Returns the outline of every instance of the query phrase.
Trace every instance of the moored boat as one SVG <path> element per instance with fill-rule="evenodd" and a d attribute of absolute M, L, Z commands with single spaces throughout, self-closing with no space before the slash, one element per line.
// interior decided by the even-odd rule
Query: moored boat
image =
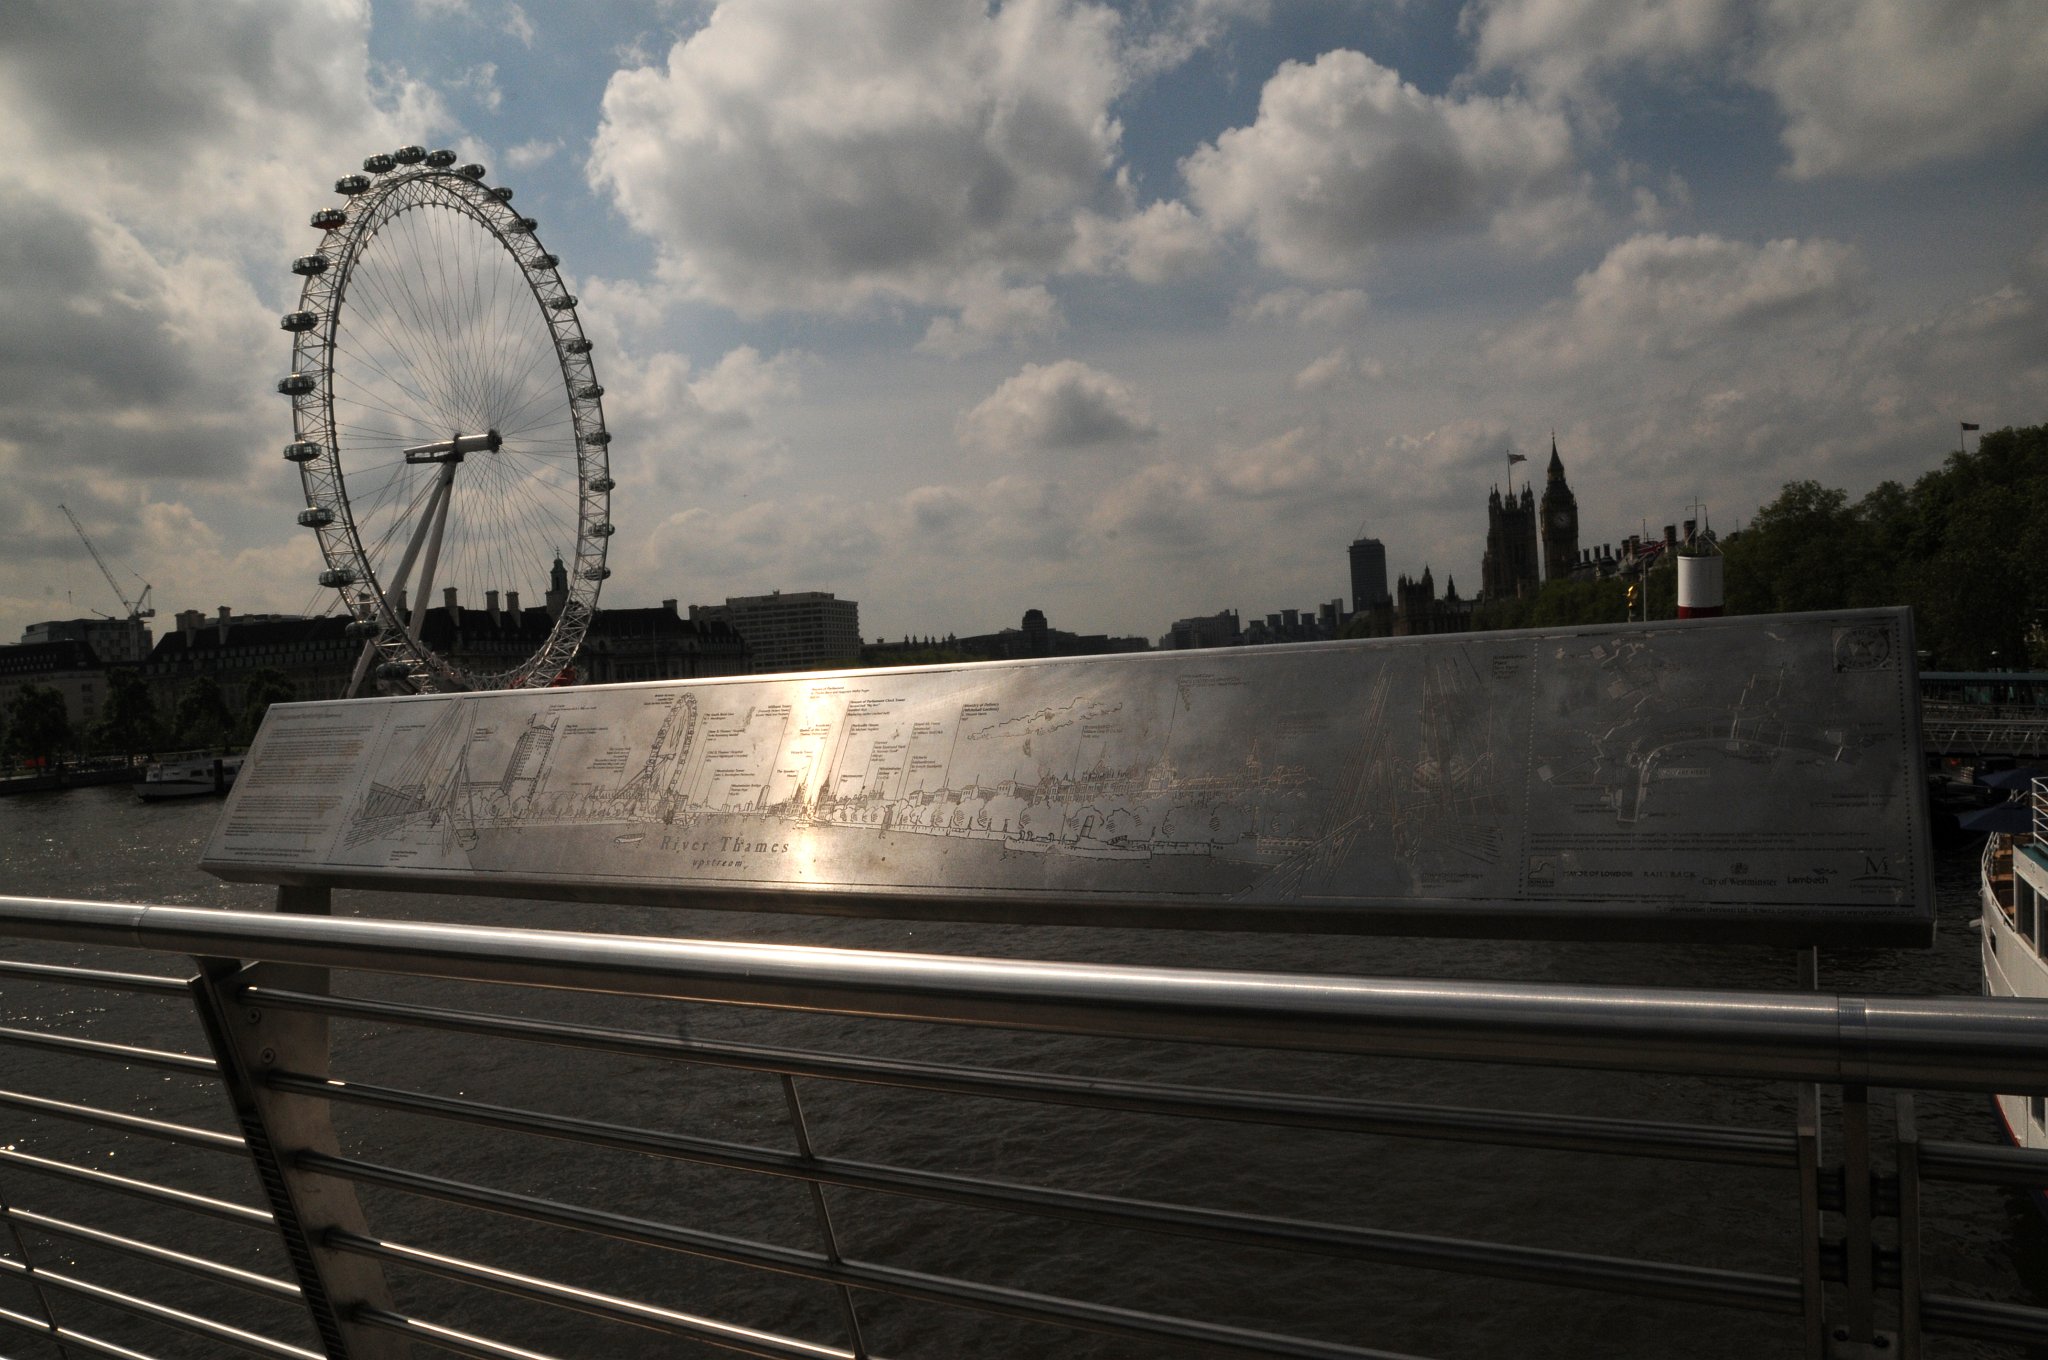
<path fill-rule="evenodd" d="M 138 796 L 145 801 L 158 801 L 177 798 L 222 795 L 231 787 L 243 761 L 243 756 L 219 756 L 199 754 L 167 758 L 150 764 L 143 779 L 133 786 Z"/>
<path fill-rule="evenodd" d="M 1992 832 L 1981 857 L 1981 944 L 1984 987 L 1986 995 L 2048 1000 L 2048 855 L 2048 780 L 2036 778 L 2024 798 L 2026 828 Z M 2023 1148 L 2048 1148 L 2048 1096 L 1996 1095 L 1995 1104 L 2010 1141 Z"/>

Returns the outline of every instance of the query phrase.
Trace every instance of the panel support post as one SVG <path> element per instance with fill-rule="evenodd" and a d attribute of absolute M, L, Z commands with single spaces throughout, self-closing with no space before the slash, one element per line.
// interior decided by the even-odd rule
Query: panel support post
<path fill-rule="evenodd" d="M 325 1016 L 264 1010 L 241 999 L 243 987 L 254 984 L 301 992 L 326 993 L 328 970 L 314 966 L 201 958 L 200 975 L 191 982 L 195 1004 L 314 1325 L 330 1360 L 408 1360 L 412 1350 L 407 1338 L 356 1323 L 353 1312 L 363 1305 L 394 1312 L 381 1264 L 334 1251 L 325 1244 L 330 1229 L 371 1235 L 352 1184 L 298 1169 L 294 1160 L 303 1153 L 339 1154 L 328 1104 L 324 1100 L 270 1090 L 265 1081 L 272 1070 L 323 1078 L 329 1071 L 329 1026 Z M 324 915 L 329 899 L 325 888 L 280 888 L 278 910 Z"/>

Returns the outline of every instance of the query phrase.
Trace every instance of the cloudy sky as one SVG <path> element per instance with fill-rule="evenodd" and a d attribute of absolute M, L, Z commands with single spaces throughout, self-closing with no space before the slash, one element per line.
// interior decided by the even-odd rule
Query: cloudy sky
<path fill-rule="evenodd" d="M 11 0 L 0 29 L 0 638 L 34 620 L 118 609 L 56 507 L 68 503 L 109 556 L 154 583 L 161 626 L 177 608 L 324 611 L 276 384 L 288 365 L 289 259 L 314 245 L 307 219 L 366 155 L 410 142 L 454 148 L 515 189 L 582 300 L 614 439 L 613 605 L 816 588 L 858 599 L 867 636 L 991 631 L 1040 606 L 1058 628 L 1156 635 L 1180 615 L 1309 606 L 1345 593 L 1345 546 L 1361 529 L 1386 541 L 1392 566 L 1477 588 L 1486 496 L 1510 448 L 1544 456 L 1555 429 L 1592 543 L 1679 518 L 1697 498 L 1725 528 L 1796 477 L 1862 490 L 1934 465 L 1966 419 L 1991 427 L 2048 422 L 2048 7 L 2031 0 L 1158 0 L 588 1 Z"/>

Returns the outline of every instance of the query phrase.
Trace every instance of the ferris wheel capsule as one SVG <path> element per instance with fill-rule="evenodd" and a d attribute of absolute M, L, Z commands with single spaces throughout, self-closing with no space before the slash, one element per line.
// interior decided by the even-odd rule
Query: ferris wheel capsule
<path fill-rule="evenodd" d="M 601 493 L 608 493 L 613 490 L 616 484 L 614 480 L 607 475 L 593 479 L 589 484 L 589 489 L 594 492 Z"/>
<path fill-rule="evenodd" d="M 487 172 L 483 165 L 476 163 L 469 163 L 460 167 L 457 173 L 474 181 L 479 181 L 484 178 Z"/>
<path fill-rule="evenodd" d="M 317 378 L 313 375 L 301 372 L 295 372 L 280 380 L 277 385 L 278 392 L 285 395 L 294 396 L 305 395 L 315 390 L 317 386 Z"/>
<path fill-rule="evenodd" d="M 520 217 L 507 224 L 507 230 L 516 234 L 530 235 L 537 230 L 538 224 L 536 220 L 530 217 Z"/>
<path fill-rule="evenodd" d="M 602 538 L 612 536 L 615 532 L 615 526 L 609 522 L 599 521 L 593 521 L 587 527 L 588 531 L 592 536 Z"/>
<path fill-rule="evenodd" d="M 334 522 L 335 516 L 331 509 L 321 506 L 308 506 L 297 514 L 297 523 L 303 527 L 314 528 L 325 528 Z"/>
<path fill-rule="evenodd" d="M 564 294 L 547 300 L 546 305 L 553 310 L 562 311 L 570 310 L 577 306 L 578 300 L 574 295 Z"/>
<path fill-rule="evenodd" d="M 361 640 L 377 636 L 381 631 L 381 625 L 376 619 L 353 619 L 344 627 L 344 635 L 352 639 Z"/>
<path fill-rule="evenodd" d="M 413 674 L 412 668 L 403 662 L 387 661 L 379 664 L 374 668 L 377 679 L 391 681 L 411 678 Z"/>
<path fill-rule="evenodd" d="M 456 152 L 446 149 L 438 149 L 428 153 L 424 158 L 424 163 L 432 168 L 445 168 L 453 165 L 456 159 Z"/>
<path fill-rule="evenodd" d="M 325 272 L 329 264 L 327 257 L 321 253 L 299 257 L 293 261 L 292 271 L 302 276 L 311 277 Z"/>
<path fill-rule="evenodd" d="M 346 224 L 347 216 L 343 209 L 329 208 L 314 213 L 310 221 L 311 226 L 329 231 L 335 230 Z"/>
<path fill-rule="evenodd" d="M 536 269 L 551 270 L 557 268 L 559 264 L 558 256 L 543 252 L 533 257 L 532 263 Z"/>
<path fill-rule="evenodd" d="M 311 330 L 318 324 L 319 317 L 317 313 L 310 311 L 295 311 L 280 317 L 280 328 L 289 332 L 303 332 Z"/>
<path fill-rule="evenodd" d="M 426 159 L 428 153 L 425 148 L 415 145 L 405 145 L 391 153 L 392 159 L 400 164 L 409 165 L 417 164 Z"/>
<path fill-rule="evenodd" d="M 335 184 L 335 192 L 348 196 L 360 195 L 371 187 L 371 181 L 366 175 L 352 174 L 338 179 Z"/>
<path fill-rule="evenodd" d="M 283 456 L 286 460 L 295 463 L 303 464 L 319 458 L 326 452 L 325 448 L 322 444 L 312 441 L 297 441 L 284 446 Z"/>
<path fill-rule="evenodd" d="M 319 574 L 318 581 L 321 586 L 332 588 L 342 588 L 353 584 L 357 578 L 356 574 L 352 569 L 344 567 L 326 569 Z"/>
<path fill-rule="evenodd" d="M 608 567 L 598 566 L 585 569 L 581 574 L 583 579 L 595 582 L 606 580 L 612 575 L 611 571 Z"/>
<path fill-rule="evenodd" d="M 591 383 L 576 390 L 575 395 L 580 399 L 592 400 L 603 397 L 605 390 L 601 384 Z"/>
<path fill-rule="evenodd" d="M 393 156 L 380 153 L 367 158 L 363 161 L 363 169 L 367 172 L 374 174 L 381 174 L 392 170 L 396 163 Z"/>
<path fill-rule="evenodd" d="M 607 430 L 600 429 L 587 434 L 582 438 L 585 444 L 594 447 L 603 447 L 609 444 L 611 437 Z"/>
<path fill-rule="evenodd" d="M 576 355 L 583 355 L 591 352 L 592 343 L 586 338 L 580 336 L 563 343 L 562 348 L 565 353 Z"/>

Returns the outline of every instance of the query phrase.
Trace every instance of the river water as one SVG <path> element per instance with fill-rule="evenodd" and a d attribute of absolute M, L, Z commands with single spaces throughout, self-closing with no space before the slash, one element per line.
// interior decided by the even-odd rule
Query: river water
<path fill-rule="evenodd" d="M 1790 1173 L 1313 1132 L 1262 1130 L 804 1082 L 803 1107 L 820 1155 L 1334 1222 L 1794 1275 L 1797 1194 Z M 1519 1357 L 1798 1355 L 1798 1320 L 1222 1246 L 836 1191 L 827 1198 L 848 1257 L 1414 1354 Z M 355 976 L 337 990 L 691 1036 L 1115 1078 L 1789 1129 L 1791 1091 L 1760 1083 L 1368 1060 L 995 1033 Z M 361 892 L 336 896 L 342 914 L 1048 959 L 1371 975 L 1777 989 L 1793 985 L 1794 959 L 1782 949 L 1381 940 L 1122 930 L 1028 929 L 546 904 Z M 336 1076 L 787 1150 L 792 1146 L 780 1083 L 752 1075 L 344 1023 L 334 1030 Z M 344 1152 L 379 1162 L 809 1250 L 820 1242 L 813 1203 L 797 1185 L 343 1106 L 336 1116 Z M 837 1345 L 845 1344 L 841 1303 L 824 1287 L 373 1189 L 363 1194 L 372 1231 L 394 1239 Z M 103 788 L 0 799 L 0 893 L 263 909 L 268 890 L 220 883 L 193 868 L 220 804 L 140 806 L 124 789 Z M 2048 1305 L 2048 1230 L 2020 1193 L 1941 1187 L 1924 1234 L 1932 1276 L 1944 1291 Z M 887 1356 L 1165 1357 L 1187 1352 L 860 1295 L 856 1302 L 869 1347 Z M 694 1356 L 726 1353 L 401 1272 L 393 1285 L 400 1308 L 564 1356 Z M 1822 956 L 1822 988 L 1853 993 L 1976 994 L 1975 855 L 1951 854 L 1936 863 L 1941 929 L 1931 951 L 1834 951 Z M 258 1203 L 253 1176 L 237 1161 L 0 1107 L 0 1146 Z M 71 1061 L 0 1046 L 0 1086 L 227 1130 L 232 1116 L 211 1084 L 145 1068 Z M 0 1198 L 282 1274 L 278 1250 L 258 1235 L 0 1165 Z M 183 1003 L 0 980 L 0 1022 L 198 1053 L 205 1042 Z M 89 1246 L 29 1234 L 35 1259 L 314 1344 L 293 1312 Z M 67 1323 L 162 1356 L 213 1356 L 224 1348 L 53 1295 Z M 1925 1135 L 1995 1142 L 1997 1126 L 1983 1097 L 1920 1096 Z M 7 942 L 6 956 L 185 975 L 190 961 Z M 0 1356 L 56 1355 L 20 1332 L 0 1327 Z M 38 1305 L 15 1277 L 0 1277 L 0 1307 L 33 1314 Z M 1934 1341 L 1931 1356 L 2006 1355 L 1994 1347 Z"/>

